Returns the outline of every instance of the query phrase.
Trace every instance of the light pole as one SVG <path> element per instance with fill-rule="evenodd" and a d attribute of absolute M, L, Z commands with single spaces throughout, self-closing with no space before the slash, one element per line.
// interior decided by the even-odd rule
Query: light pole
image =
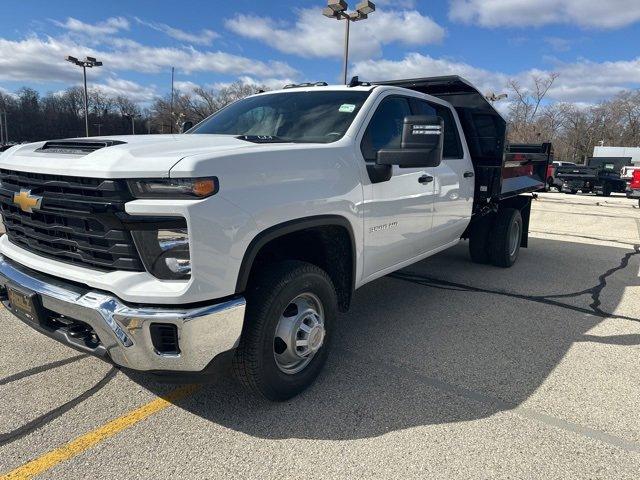
<path fill-rule="evenodd" d="M 97 58 L 87 56 L 85 60 L 79 60 L 75 57 L 71 56 L 68 56 L 64 59 L 75 65 L 83 68 L 84 92 L 84 100 L 85 122 L 85 132 L 87 137 L 89 137 L 88 105 L 88 96 L 87 85 L 86 68 L 101 67 L 103 63 L 95 59 Z"/>
<path fill-rule="evenodd" d="M 131 119 L 132 129 L 132 135 L 135 135 L 135 117 L 140 116 L 132 112 L 133 113 L 125 113 L 122 115 L 126 118 L 130 118 Z"/>
<path fill-rule="evenodd" d="M 170 115 L 173 115 L 174 97 L 174 82 L 175 70 L 173 66 L 171 69 L 171 90 L 170 111 Z M 170 133 L 173 133 L 173 124 L 171 124 L 171 129 Z"/>
<path fill-rule="evenodd" d="M 0 111 L 0 145 L 9 143 L 8 125 L 7 116 L 7 111 Z"/>
<path fill-rule="evenodd" d="M 375 4 L 368 0 L 361 1 L 356 7 L 356 11 L 351 13 L 347 12 L 348 6 L 347 2 L 343 0 L 328 0 L 328 5 L 322 12 L 326 17 L 338 20 L 345 20 L 344 56 L 343 61 L 343 83 L 347 85 L 348 65 L 349 43 L 350 23 L 367 19 L 369 14 L 375 12 Z"/>

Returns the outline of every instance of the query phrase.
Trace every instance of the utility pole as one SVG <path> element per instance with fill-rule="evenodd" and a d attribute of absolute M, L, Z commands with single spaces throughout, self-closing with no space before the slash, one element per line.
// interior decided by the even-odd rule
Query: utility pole
<path fill-rule="evenodd" d="M 131 119 L 132 131 L 132 135 L 135 135 L 135 117 L 140 115 L 137 115 L 133 112 L 129 113 L 125 113 L 122 115 L 126 118 L 130 118 Z"/>
<path fill-rule="evenodd" d="M 104 124 L 100 123 L 96 123 L 92 124 L 96 127 L 97 127 L 98 131 L 98 136 L 102 135 L 101 134 L 101 126 Z"/>
<path fill-rule="evenodd" d="M 366 0 L 361 1 L 356 7 L 356 12 L 347 13 L 348 6 L 347 2 L 343 0 L 328 0 L 328 5 L 322 12 L 326 17 L 338 20 L 345 20 L 345 30 L 343 64 L 343 83 L 347 85 L 348 71 L 349 41 L 350 29 L 350 23 L 367 19 L 369 14 L 375 12 L 375 5 L 373 2 Z"/>
<path fill-rule="evenodd" d="M 95 59 L 97 58 L 87 56 L 85 60 L 79 60 L 75 57 L 71 56 L 68 56 L 64 59 L 75 65 L 83 68 L 84 97 L 85 125 L 85 129 L 86 137 L 89 137 L 88 103 L 88 97 L 87 82 L 86 69 L 88 68 L 99 67 L 103 65 L 103 63 Z"/>
<path fill-rule="evenodd" d="M 171 69 L 171 92 L 170 111 L 170 115 L 172 120 L 171 123 L 171 128 L 170 133 L 173 133 L 173 119 L 174 97 L 174 76 L 175 70 L 173 66 Z"/>
<path fill-rule="evenodd" d="M 6 111 L 2 111 L 4 112 L 0 112 L 0 134 L 2 131 L 2 127 L 4 127 L 4 136 L 0 135 L 0 137 L 2 137 L 5 144 L 8 144 L 9 142 L 8 126 L 7 113 Z M 2 143 L 1 139 L 0 141 L 0 145 Z"/>

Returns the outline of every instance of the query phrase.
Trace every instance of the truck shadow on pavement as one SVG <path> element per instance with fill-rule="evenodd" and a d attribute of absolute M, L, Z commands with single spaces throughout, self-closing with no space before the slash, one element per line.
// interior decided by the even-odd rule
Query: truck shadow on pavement
<path fill-rule="evenodd" d="M 215 423 L 252 436 L 271 439 L 296 438 L 339 440 L 371 437 L 416 426 L 475 420 L 521 406 L 544 382 L 575 342 L 594 342 L 618 345 L 639 345 L 640 335 L 601 336 L 587 333 L 619 306 L 625 286 L 640 285 L 637 275 L 640 247 L 621 248 L 543 239 L 531 239 L 530 248 L 522 251 L 518 264 L 509 270 L 471 264 L 464 244 L 364 287 L 356 293 L 350 313 L 341 316 L 328 366 L 311 390 L 283 404 L 265 402 L 249 395 L 226 375 L 202 387 L 198 393 L 177 403 L 179 407 Z M 127 374 L 144 387 L 159 393 L 167 390 L 141 375 Z M 621 322 L 640 322 L 638 318 L 625 315 L 623 306 L 614 318 Z"/>

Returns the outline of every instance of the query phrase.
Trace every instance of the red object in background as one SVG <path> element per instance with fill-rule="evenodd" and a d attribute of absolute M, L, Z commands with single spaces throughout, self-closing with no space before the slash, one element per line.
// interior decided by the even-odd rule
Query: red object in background
<path fill-rule="evenodd" d="M 554 165 L 551 163 L 549 163 L 547 169 L 546 178 L 549 179 L 554 177 L 555 175 L 555 165 Z"/>
<path fill-rule="evenodd" d="M 633 174 L 632 179 L 630 183 L 630 188 L 633 190 L 640 190 L 640 169 L 633 170 Z"/>
<path fill-rule="evenodd" d="M 512 178 L 522 176 L 533 176 L 533 165 L 523 165 L 525 166 L 503 167 L 502 172 L 503 178 Z"/>

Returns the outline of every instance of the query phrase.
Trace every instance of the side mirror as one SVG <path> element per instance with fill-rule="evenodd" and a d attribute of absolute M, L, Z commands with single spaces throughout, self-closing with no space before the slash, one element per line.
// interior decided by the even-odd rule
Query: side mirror
<path fill-rule="evenodd" d="M 194 125 L 192 121 L 185 121 L 182 125 L 182 133 L 184 133 L 191 129 Z"/>
<path fill-rule="evenodd" d="M 397 165 L 402 168 L 436 167 L 441 163 L 443 154 L 443 137 L 444 123 L 441 117 L 421 115 L 423 116 L 408 116 L 404 119 L 401 145 L 400 149 L 382 149 L 378 151 L 376 164 L 381 165 Z"/>

